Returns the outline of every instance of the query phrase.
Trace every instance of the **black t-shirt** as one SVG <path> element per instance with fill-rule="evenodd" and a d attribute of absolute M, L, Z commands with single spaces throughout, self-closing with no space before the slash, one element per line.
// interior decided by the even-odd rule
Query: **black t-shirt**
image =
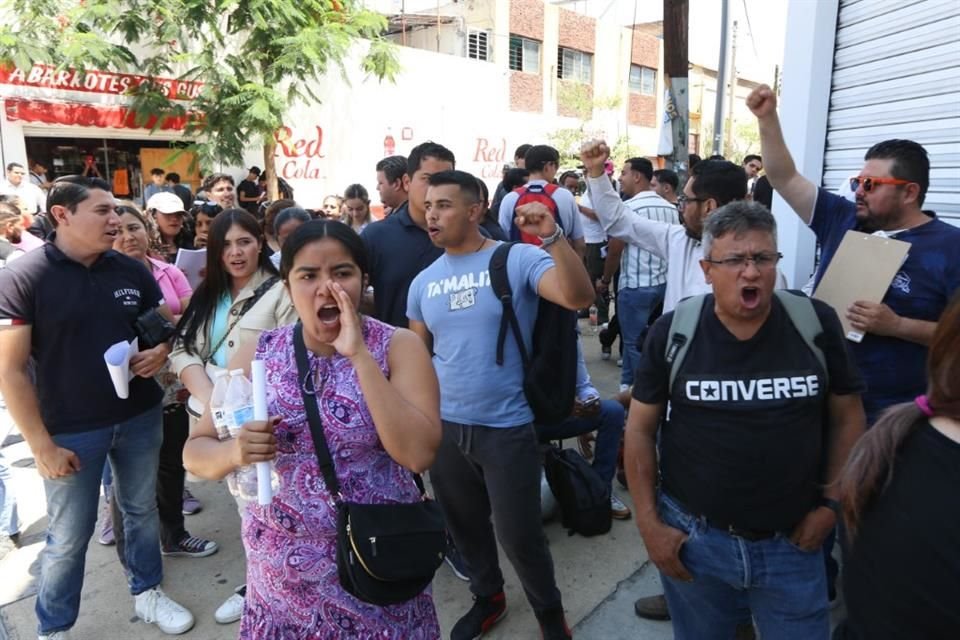
<path fill-rule="evenodd" d="M 178 184 L 173 185 L 173 191 L 181 200 L 183 202 L 185 211 L 190 211 L 193 204 L 193 196 L 189 188 L 183 184 L 178 183 Z"/>
<path fill-rule="evenodd" d="M 935 429 L 925 419 L 906 440 L 897 454 L 892 483 L 869 507 L 862 519 L 858 533 L 844 562 L 843 587 L 848 617 L 838 635 L 845 640 L 899 640 L 907 638 L 930 640 L 957 640 L 960 636 L 960 445 Z"/>
<path fill-rule="evenodd" d="M 260 188 L 257 183 L 247 180 L 242 180 L 237 187 L 238 194 L 247 197 L 258 198 L 261 193 Z M 244 208 L 256 216 L 260 204 L 256 202 L 244 202 L 240 200 L 238 195 L 238 203 Z"/>
<path fill-rule="evenodd" d="M 891 484 L 869 507 L 861 520 L 859 532 L 843 562 L 843 591 L 848 617 L 837 634 L 843 640 L 899 640 L 903 638 L 922 638 L 926 640 L 955 640 L 960 637 L 960 478 L 960 444 L 942 434 L 925 421 L 905 441 L 897 455 Z"/>
<path fill-rule="evenodd" d="M 103 356 L 108 347 L 122 340 L 130 340 L 135 336 L 134 323 L 140 314 L 163 303 L 161 290 L 152 275 L 142 263 L 112 250 L 107 252 L 88 268 L 68 258 L 53 244 L 55 234 L 46 245 L 12 262 L 0 272 L 0 325 L 32 325 L 31 354 L 36 362 L 36 387 L 41 416 L 50 435 L 83 432 L 123 422 L 144 412 L 162 401 L 162 393 L 155 380 L 135 377 L 130 382 L 128 400 L 116 396 Z"/>
<path fill-rule="evenodd" d="M 660 469 L 663 489 L 699 516 L 744 528 L 772 531 L 789 531 L 818 501 L 826 457 L 825 422 L 828 396 L 822 367 L 793 324 L 780 302 L 774 297 L 769 318 L 751 339 L 739 341 L 715 315 L 713 295 L 706 297 L 697 331 L 668 395 L 670 368 L 664 359 L 673 312 L 661 316 L 650 330 L 636 375 L 633 398 L 650 405 L 670 401 L 669 419 L 662 428 Z M 864 386 L 849 354 L 838 317 L 829 306 L 814 299 L 813 303 L 824 330 L 816 341 L 825 354 L 829 371 L 829 391 L 838 395 L 862 392 Z"/>

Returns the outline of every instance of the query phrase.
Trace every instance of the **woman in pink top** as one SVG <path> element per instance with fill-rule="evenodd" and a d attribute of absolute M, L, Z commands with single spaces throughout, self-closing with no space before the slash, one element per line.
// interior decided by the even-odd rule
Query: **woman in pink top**
<path fill-rule="evenodd" d="M 216 542 L 191 536 L 185 529 L 183 504 L 185 471 L 182 462 L 182 453 L 189 431 L 185 402 L 188 394 L 171 371 L 166 366 L 157 376 L 158 382 L 164 390 L 163 443 L 161 448 L 157 484 L 157 498 L 161 532 L 162 555 L 202 557 L 215 553 L 219 547 Z M 151 256 L 150 226 L 147 219 L 131 204 L 121 204 L 117 208 L 121 220 L 118 234 L 114 243 L 114 249 L 142 262 L 150 270 L 160 287 L 166 303 L 178 319 L 189 302 L 192 291 L 184 274 L 174 266 Z M 114 510 L 115 535 L 122 562 L 122 521 Z"/>

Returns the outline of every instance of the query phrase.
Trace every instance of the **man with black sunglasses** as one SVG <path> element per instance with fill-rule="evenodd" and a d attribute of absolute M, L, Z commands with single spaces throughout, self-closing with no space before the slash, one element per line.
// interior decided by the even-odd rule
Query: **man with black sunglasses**
<path fill-rule="evenodd" d="M 880 304 L 860 300 L 844 311 L 852 326 L 866 334 L 862 342 L 852 345 L 855 359 L 864 374 L 868 388 L 863 398 L 869 426 L 885 408 L 925 393 L 927 348 L 945 306 L 960 285 L 960 230 L 922 209 L 929 183 L 929 161 L 926 149 L 911 140 L 885 140 L 868 149 L 861 173 L 849 181 L 855 197 L 855 203 L 817 186 L 798 172 L 784 140 L 776 110 L 777 100 L 770 88 L 762 84 L 751 93 L 746 102 L 758 119 L 764 165 L 772 186 L 814 232 L 821 247 L 821 258 L 814 280 L 818 284 L 845 234 L 850 229 L 883 235 L 911 243 L 911 251 Z"/>

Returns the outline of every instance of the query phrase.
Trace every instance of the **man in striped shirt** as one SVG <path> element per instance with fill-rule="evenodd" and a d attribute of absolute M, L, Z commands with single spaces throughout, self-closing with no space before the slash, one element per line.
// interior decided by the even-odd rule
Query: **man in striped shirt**
<path fill-rule="evenodd" d="M 666 285 L 667 261 L 638 245 L 611 238 L 608 248 L 603 278 L 597 286 L 600 290 L 609 286 L 613 274 L 620 270 L 617 300 L 617 314 L 619 318 L 623 348 L 623 360 L 621 374 L 621 391 L 630 387 L 633 382 L 635 370 L 639 362 L 640 348 L 639 339 L 652 311 L 664 297 Z M 650 220 L 672 224 L 679 224 L 677 208 L 651 190 L 650 182 L 653 176 L 653 166 L 647 158 L 637 157 L 626 160 L 620 175 L 621 190 L 627 199 L 624 204 L 632 214 Z"/>

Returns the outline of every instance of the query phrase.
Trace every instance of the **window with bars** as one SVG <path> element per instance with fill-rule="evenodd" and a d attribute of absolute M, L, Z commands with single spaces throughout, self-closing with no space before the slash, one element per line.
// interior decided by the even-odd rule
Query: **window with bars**
<path fill-rule="evenodd" d="M 566 80 L 574 81 L 585 84 L 592 84 L 592 54 L 587 53 L 576 50 L 563 47 L 558 47 L 558 58 L 557 77 Z"/>
<path fill-rule="evenodd" d="M 518 36 L 510 36 L 509 53 L 509 67 L 511 70 L 534 74 L 540 74 L 540 50 L 541 46 L 540 42 Z"/>
<path fill-rule="evenodd" d="M 490 50 L 489 45 L 490 35 L 488 31 L 470 29 L 467 35 L 467 57 L 472 59 L 485 61 L 489 61 Z"/>
<path fill-rule="evenodd" d="M 656 94 L 656 70 L 646 67 L 638 65 L 631 65 L 629 79 L 629 88 L 631 92 L 638 93 L 651 96 Z"/>

